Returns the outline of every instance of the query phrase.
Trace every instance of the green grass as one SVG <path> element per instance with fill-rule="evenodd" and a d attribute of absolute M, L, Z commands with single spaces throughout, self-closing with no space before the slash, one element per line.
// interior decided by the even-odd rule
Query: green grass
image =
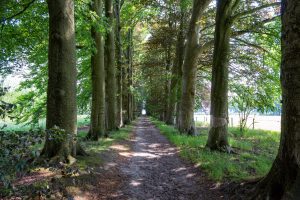
<path fill-rule="evenodd" d="M 4 119 L 0 119 L 0 129 L 5 125 L 6 127 L 1 130 L 6 131 L 28 131 L 33 128 L 33 127 L 25 123 L 16 124 L 15 122 L 8 119 L 2 120 Z M 77 126 L 79 127 L 83 126 L 88 125 L 90 120 L 89 121 L 89 116 L 85 115 L 78 115 L 77 118 Z M 40 119 L 39 122 L 39 128 L 40 128 L 44 129 L 46 125 L 45 119 Z"/>
<path fill-rule="evenodd" d="M 212 179 L 220 181 L 225 179 L 232 180 L 244 180 L 263 176 L 268 172 L 277 153 L 279 142 L 280 132 L 260 130 L 249 130 L 242 134 L 240 133 L 238 128 L 229 128 L 229 140 L 230 144 L 239 154 L 230 154 L 207 150 L 205 146 L 207 140 L 208 132 L 208 128 L 200 128 L 200 136 L 192 136 L 182 135 L 174 128 L 152 118 L 151 120 L 168 139 L 172 143 L 179 147 L 181 156 L 184 158 L 189 160 L 198 165 L 200 168 L 205 170 Z"/>
<path fill-rule="evenodd" d="M 88 167 L 95 167 L 101 165 L 102 163 L 100 154 L 104 151 L 106 150 L 115 142 L 128 139 L 133 128 L 132 124 L 127 126 L 116 131 L 112 132 L 108 138 L 100 138 L 99 141 L 82 141 L 81 143 L 86 152 L 90 155 L 88 156 L 78 156 L 78 161 L 77 159 L 76 165 L 82 170 L 86 169 Z M 83 132 L 78 133 L 78 137 L 82 139 L 80 139 L 81 141 L 85 137 L 87 133 L 82 131 Z"/>

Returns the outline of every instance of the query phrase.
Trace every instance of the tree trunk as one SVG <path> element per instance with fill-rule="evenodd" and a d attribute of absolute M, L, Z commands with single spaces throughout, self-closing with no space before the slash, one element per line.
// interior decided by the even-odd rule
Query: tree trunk
<path fill-rule="evenodd" d="M 169 77 L 167 77 L 165 83 L 165 92 L 164 96 L 165 96 L 164 102 L 165 100 L 164 107 L 164 119 L 163 121 L 167 122 L 168 118 L 171 114 L 171 112 L 169 106 L 169 99 L 171 98 L 170 95 L 170 82 Z M 166 74 L 168 74 L 170 73 L 171 59 L 171 45 L 169 45 L 166 50 L 166 66 L 165 71 L 166 69 Z"/>
<path fill-rule="evenodd" d="M 172 76 L 170 86 L 170 92 L 169 103 L 167 118 L 166 123 L 170 125 L 174 125 L 174 121 L 175 109 L 176 105 L 179 105 L 179 97 L 180 91 L 179 89 L 181 85 L 180 82 L 181 77 L 182 79 L 182 69 L 181 69 L 183 61 L 184 47 L 184 22 L 185 24 L 184 17 L 184 12 L 181 11 L 181 18 L 179 30 L 177 37 L 177 41 L 176 48 L 175 57 L 172 69 Z M 178 108 L 175 110 L 179 110 L 179 106 Z"/>
<path fill-rule="evenodd" d="M 206 146 L 213 150 L 219 149 L 220 150 L 228 150 L 228 139 L 227 135 L 228 125 L 228 71 L 230 48 L 229 42 L 230 42 L 231 23 L 230 19 L 232 12 L 233 0 L 217 0 L 217 9 L 215 31 L 214 47 L 213 60 L 212 75 L 211 96 L 211 114 L 210 129 L 208 138 Z"/>
<path fill-rule="evenodd" d="M 282 55 L 281 74 L 282 96 L 281 140 L 278 154 L 268 175 L 260 182 L 256 188 L 256 193 L 254 199 L 270 199 L 274 200 L 285 199 L 300 199 L 300 119 L 300 48 L 299 44 L 300 38 L 300 25 L 299 21 L 300 11 L 300 2 L 297 0 L 282 0 Z"/>
<path fill-rule="evenodd" d="M 57 127 L 64 130 L 64 134 L 62 138 L 58 138 L 49 131 L 47 132 L 45 145 L 42 151 L 42 155 L 48 158 L 55 159 L 66 162 L 72 162 L 73 158 L 76 154 L 76 144 L 74 139 L 77 130 L 76 123 L 77 115 L 76 92 L 76 63 L 74 13 L 74 4 L 73 0 L 48 0 L 49 18 L 49 38 L 48 61 L 48 74 L 49 78 L 48 82 L 47 97 L 46 129 L 48 130 Z"/>
<path fill-rule="evenodd" d="M 100 136 L 104 135 L 105 127 L 105 80 L 104 57 L 104 39 L 100 32 L 96 30 L 96 26 L 93 26 L 91 32 L 95 47 L 95 52 L 92 52 L 91 60 L 92 76 L 92 98 L 91 121 L 91 125 L 90 130 L 87 137 L 93 140 L 98 140 Z M 102 11 L 103 7 L 102 0 L 93 0 L 92 5 L 92 11 L 96 12 L 99 17 L 103 16 L 102 15 Z"/>
<path fill-rule="evenodd" d="M 132 29 L 129 29 L 127 35 L 128 43 L 127 52 L 128 60 L 127 77 L 127 118 L 130 123 L 133 119 L 133 101 L 131 88 L 132 86 L 132 77 L 133 73 L 132 72 L 133 65 L 132 58 L 133 60 L 132 49 Z"/>
<path fill-rule="evenodd" d="M 186 133 L 190 135 L 195 135 L 194 113 L 195 93 L 196 74 L 198 53 L 199 43 L 198 45 L 199 35 L 199 24 L 198 22 L 202 15 L 204 10 L 207 6 L 211 0 L 194 0 L 192 14 L 189 27 L 187 34 L 187 39 L 185 51 L 184 56 L 184 61 L 182 69 L 183 71 L 182 81 L 181 102 L 179 118 L 179 124 L 178 128 L 181 133 Z"/>
<path fill-rule="evenodd" d="M 105 0 L 105 14 L 107 18 L 108 22 L 108 26 L 106 38 L 105 43 L 105 58 L 106 80 L 106 98 L 107 106 L 106 110 L 107 118 L 107 130 L 110 131 L 116 130 L 117 127 L 116 122 L 116 79 L 115 58 L 115 46 L 114 41 L 113 20 L 114 16 L 113 15 L 113 1 L 111 0 Z"/>
<path fill-rule="evenodd" d="M 122 58 L 122 52 L 121 33 L 120 13 L 121 5 L 120 0 L 116 0 L 115 6 L 116 26 L 116 46 L 117 66 L 117 125 L 122 128 L 123 124 L 123 85 L 122 87 L 123 82 L 122 77 L 123 79 L 122 73 L 123 75 Z"/>

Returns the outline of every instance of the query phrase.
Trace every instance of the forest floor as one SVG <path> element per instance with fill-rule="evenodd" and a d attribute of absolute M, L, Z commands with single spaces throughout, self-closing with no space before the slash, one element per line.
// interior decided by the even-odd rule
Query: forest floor
<path fill-rule="evenodd" d="M 161 199 L 165 200 L 170 199 L 185 199 L 190 200 L 202 199 L 207 200 L 214 199 L 227 199 L 227 195 L 223 196 L 225 191 L 220 188 L 220 184 L 209 179 L 208 176 L 197 167 L 179 157 L 179 150 L 166 139 L 148 118 L 142 116 L 135 124 L 131 134 L 125 139 L 117 140 L 109 145 L 109 147 L 100 153 L 96 151 L 92 151 L 90 158 L 85 158 L 84 163 L 80 158 L 77 165 L 83 173 L 77 173 L 76 171 L 69 176 L 57 171 L 52 172 L 47 170 L 36 172 L 18 181 L 15 186 L 20 185 L 25 188 L 16 196 L 5 199 L 111 199 L 121 200 L 124 199 Z M 72 172 L 72 167 L 68 170 Z"/>

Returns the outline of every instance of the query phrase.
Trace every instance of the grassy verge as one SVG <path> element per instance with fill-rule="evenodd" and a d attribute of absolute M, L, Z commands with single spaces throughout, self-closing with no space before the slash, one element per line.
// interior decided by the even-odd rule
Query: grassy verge
<path fill-rule="evenodd" d="M 81 140 L 81 143 L 86 152 L 90 155 L 88 156 L 78 156 L 76 164 L 81 170 L 83 170 L 87 167 L 94 167 L 98 166 L 102 164 L 101 158 L 99 154 L 106 150 L 115 142 L 128 139 L 133 128 L 132 124 L 127 126 L 116 131 L 112 132 L 108 138 L 102 138 L 98 141 L 88 141 L 82 140 L 86 137 L 87 132 L 82 131 L 78 133 L 79 140 Z"/>
<path fill-rule="evenodd" d="M 268 172 L 276 155 L 279 143 L 279 132 L 260 130 L 249 130 L 243 134 L 240 134 L 238 128 L 229 128 L 229 138 L 230 144 L 239 154 L 229 154 L 217 152 L 213 152 L 205 148 L 208 132 L 208 128 L 200 128 L 200 135 L 194 137 L 180 134 L 174 127 L 166 125 L 164 123 L 152 118 L 152 121 L 158 128 L 169 140 L 172 143 L 179 147 L 181 156 L 193 162 L 206 171 L 211 178 L 218 181 L 226 179 L 235 180 L 243 180 L 263 176 Z"/>
<path fill-rule="evenodd" d="M 46 124 L 46 120 L 44 119 L 40 119 L 39 122 L 38 126 L 30 126 L 29 124 L 25 123 L 16 124 L 16 122 L 9 119 L 0 119 L 0 131 L 28 131 L 32 129 L 36 129 L 38 127 L 42 129 L 45 129 Z M 89 125 L 90 121 L 89 116 L 85 115 L 78 115 L 77 118 L 77 126 L 80 127 L 84 126 Z"/>

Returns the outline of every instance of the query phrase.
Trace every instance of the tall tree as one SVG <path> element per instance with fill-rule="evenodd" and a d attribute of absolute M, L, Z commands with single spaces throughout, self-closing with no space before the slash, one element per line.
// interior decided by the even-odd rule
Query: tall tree
<path fill-rule="evenodd" d="M 230 39 L 231 23 L 232 23 L 231 18 L 232 13 L 234 10 L 235 5 L 233 0 L 217 0 L 217 9 L 215 30 L 214 49 L 213 59 L 212 76 L 211 101 L 211 118 L 209 135 L 207 145 L 211 149 L 225 148 L 229 147 L 227 135 L 228 124 L 227 119 L 228 121 L 228 73 L 229 57 L 228 57 L 230 49 L 229 44 Z"/>
<path fill-rule="evenodd" d="M 76 63 L 74 13 L 74 4 L 73 0 L 48 0 L 49 17 L 49 38 L 48 61 L 48 74 L 49 78 L 48 82 L 47 99 L 47 104 L 46 129 L 52 129 L 56 126 L 64 130 L 62 137 L 59 137 L 50 131 L 47 132 L 46 141 L 42 153 L 45 156 L 49 158 L 57 158 L 62 161 L 70 162 L 74 161 L 73 157 L 76 153 L 76 148 L 74 137 L 77 131 L 76 122 L 77 116 L 76 93 Z"/>
<path fill-rule="evenodd" d="M 254 199 L 300 199 L 300 134 L 299 130 L 300 124 L 300 83 L 299 79 L 300 75 L 300 48 L 299 44 L 300 38 L 300 23 L 298 19 L 300 16 L 300 2 L 297 0 L 282 0 L 281 4 L 282 20 L 282 52 L 281 75 L 282 97 L 281 139 L 278 154 L 268 175 L 258 184 L 256 193 Z"/>
<path fill-rule="evenodd" d="M 113 8 L 113 0 L 105 0 L 105 15 L 108 21 L 107 34 L 106 33 L 105 48 L 105 58 L 106 80 L 106 100 L 107 104 L 106 109 L 107 130 L 110 131 L 114 130 L 117 128 L 116 121 L 116 78 L 115 57 L 115 43 L 113 25 L 114 21 Z"/>
<path fill-rule="evenodd" d="M 126 123 L 128 123 L 132 121 L 133 119 L 133 105 L 132 100 L 133 102 L 132 87 L 132 82 L 133 84 L 132 78 L 133 72 L 132 74 L 133 66 L 133 31 L 130 27 L 126 34 L 127 45 L 126 50 L 127 68 L 127 70 L 123 73 L 124 89 L 124 93 L 123 97 L 124 103 L 124 110 L 126 114 L 125 118 Z"/>
<path fill-rule="evenodd" d="M 124 70 L 122 64 L 122 51 L 121 32 L 121 21 L 120 15 L 122 3 L 120 0 L 115 0 L 115 13 L 116 21 L 115 25 L 116 39 L 116 49 L 117 77 L 117 125 L 120 127 L 122 127 L 124 123 L 123 122 L 123 76 Z"/>
<path fill-rule="evenodd" d="M 104 57 L 104 39 L 102 34 L 99 29 L 99 21 L 102 16 L 103 2 L 102 0 L 94 0 L 91 6 L 91 10 L 97 15 L 97 19 L 98 23 L 97 22 L 92 25 L 91 33 L 94 43 L 94 49 L 92 53 L 91 59 L 92 77 L 92 97 L 91 120 L 91 125 L 90 130 L 87 137 L 93 140 L 98 140 L 99 137 L 104 134 L 105 128 L 105 80 Z"/>
<path fill-rule="evenodd" d="M 228 136 L 227 132 L 228 128 L 228 82 L 230 47 L 230 37 L 242 34 L 244 33 L 242 32 L 232 34 L 232 26 L 234 22 L 240 18 L 254 13 L 262 9 L 274 6 L 278 4 L 278 3 L 263 4 L 263 5 L 247 10 L 243 12 L 235 13 L 235 12 L 240 4 L 241 0 L 217 0 L 217 11 L 216 18 L 214 44 L 213 63 L 212 72 L 211 95 L 211 108 L 210 112 L 211 116 L 209 136 L 207 142 L 206 146 L 213 150 L 217 150 L 215 149 L 230 151 L 228 140 Z M 260 22 L 257 26 L 261 26 L 264 22 Z"/>
<path fill-rule="evenodd" d="M 186 19 L 185 14 L 183 9 L 181 5 L 180 11 L 180 15 L 179 28 L 177 35 L 177 41 L 174 60 L 172 68 L 172 75 L 170 83 L 170 94 L 168 100 L 168 109 L 166 123 L 169 124 L 174 124 L 174 121 L 175 111 L 179 110 L 179 98 L 181 83 L 180 81 L 182 77 L 182 68 L 184 49 L 184 33 L 185 17 Z M 177 108 L 175 107 L 178 106 Z M 176 118 L 177 120 L 177 115 Z"/>
<path fill-rule="evenodd" d="M 187 34 L 187 39 L 184 56 L 184 61 L 182 69 L 183 70 L 182 79 L 181 104 L 180 108 L 179 121 L 178 127 L 180 132 L 189 134 L 194 136 L 195 132 L 194 115 L 195 93 L 196 74 L 197 66 L 197 60 L 199 53 L 199 34 L 200 30 L 198 21 L 199 21 L 206 7 L 207 7 L 211 0 L 194 0 L 193 5 L 192 14 Z"/>

